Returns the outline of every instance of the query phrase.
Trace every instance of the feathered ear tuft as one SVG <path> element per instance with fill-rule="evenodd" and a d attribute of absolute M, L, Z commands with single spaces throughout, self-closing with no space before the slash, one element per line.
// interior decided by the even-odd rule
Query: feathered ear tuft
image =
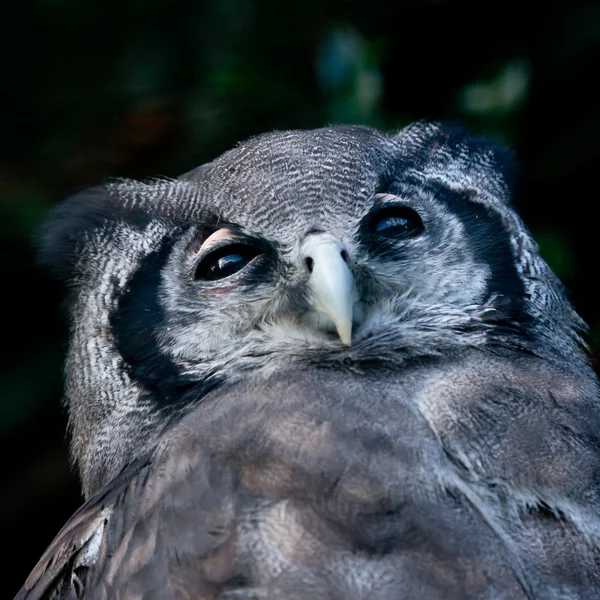
<path fill-rule="evenodd" d="M 132 222 L 132 210 L 125 207 L 121 199 L 113 194 L 108 186 L 97 186 L 82 191 L 68 198 L 53 209 L 38 231 L 36 237 L 36 243 L 38 250 L 38 259 L 41 264 L 50 268 L 60 280 L 70 282 L 76 278 L 78 262 L 84 252 L 94 230 L 103 229 L 127 215 L 128 222 Z M 136 220 L 148 220 L 147 216 L 140 212 Z"/>
<path fill-rule="evenodd" d="M 511 151 L 497 142 L 479 135 L 472 135 L 464 127 L 450 123 L 421 121 L 407 126 L 394 137 L 394 142 L 397 143 L 406 169 L 423 174 L 426 178 L 437 179 L 450 186 L 472 187 L 488 193 L 503 201 L 508 201 L 515 184 L 517 172 L 515 157 Z"/>
<path fill-rule="evenodd" d="M 83 250 L 85 243 L 86 233 L 102 225 L 108 216 L 109 208 L 108 195 L 106 189 L 100 185 L 80 192 L 68 198 L 54 208 L 39 229 L 36 236 L 39 262 L 43 265 L 50 267 L 60 279 L 69 280 L 72 276 L 74 267 Z"/>

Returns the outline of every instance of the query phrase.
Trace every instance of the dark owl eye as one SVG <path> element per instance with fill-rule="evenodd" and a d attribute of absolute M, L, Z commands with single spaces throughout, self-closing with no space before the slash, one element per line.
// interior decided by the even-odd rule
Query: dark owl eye
<path fill-rule="evenodd" d="M 391 238 L 400 238 L 413 237 L 420 234 L 424 229 L 423 223 L 417 212 L 412 209 L 405 206 L 391 206 L 383 209 L 374 216 L 372 222 L 372 229 L 375 234 Z"/>
<path fill-rule="evenodd" d="M 228 277 L 241 270 L 257 256 L 261 253 L 260 249 L 244 244 L 231 244 L 216 249 L 204 257 L 197 266 L 194 277 L 197 280 L 204 280 L 209 281 L 221 279 Z"/>

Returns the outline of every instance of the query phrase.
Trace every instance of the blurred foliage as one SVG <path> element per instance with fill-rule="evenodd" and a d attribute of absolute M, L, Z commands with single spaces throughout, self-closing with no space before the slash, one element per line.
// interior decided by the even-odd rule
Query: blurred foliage
<path fill-rule="evenodd" d="M 600 106 L 595 88 L 600 60 L 600 5 L 596 2 L 552 2 L 535 11 L 509 1 L 484 10 L 473 4 L 440 0 L 427 2 L 292 0 L 278 4 L 264 0 L 144 0 L 23 0 L 3 7 L 1 44 L 3 93 L 0 98 L 0 247 L 5 276 L 2 296 L 4 349 L 0 382 L 0 437 L 7 473 L 0 501 L 0 529 L 16 548 L 9 558 L 7 589 L 16 591 L 41 552 L 79 502 L 77 480 L 68 470 L 65 434 L 66 419 L 59 405 L 67 327 L 60 311 L 61 289 L 34 264 L 33 233 L 48 208 L 66 195 L 110 176 L 174 176 L 210 159 L 249 135 L 272 129 L 316 127 L 329 123 L 356 122 L 394 130 L 417 118 L 455 119 L 512 146 L 523 169 L 516 202 L 540 244 L 542 252 L 568 287 L 577 308 L 591 326 L 593 351 L 600 350 L 600 313 L 596 300 L 598 290 L 594 178 L 600 158 Z"/>

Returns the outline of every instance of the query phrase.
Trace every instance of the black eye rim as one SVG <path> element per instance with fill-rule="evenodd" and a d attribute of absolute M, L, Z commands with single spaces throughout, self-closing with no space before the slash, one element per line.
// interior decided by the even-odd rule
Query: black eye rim
<path fill-rule="evenodd" d="M 390 240 L 401 240 L 413 238 L 418 236 L 424 232 L 425 228 L 423 220 L 417 211 L 406 204 L 388 204 L 373 211 L 368 216 L 365 229 L 372 235 Z M 390 218 L 403 219 L 407 221 L 407 226 L 399 227 L 392 226 L 378 231 L 376 226 L 384 220 Z"/>
<path fill-rule="evenodd" d="M 212 248 L 202 255 L 197 262 L 193 272 L 193 280 L 196 282 L 210 282 L 219 281 L 231 278 L 238 274 L 245 269 L 257 259 L 264 254 L 264 249 L 260 245 L 238 240 L 233 241 L 228 241 Z M 237 254 L 246 259 L 245 262 L 240 261 L 240 267 L 234 271 L 221 275 L 216 267 L 220 259 L 232 254 Z"/>

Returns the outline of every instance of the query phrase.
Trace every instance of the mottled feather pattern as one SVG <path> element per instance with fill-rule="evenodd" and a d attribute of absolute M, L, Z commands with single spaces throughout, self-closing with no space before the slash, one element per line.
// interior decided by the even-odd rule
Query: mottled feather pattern
<path fill-rule="evenodd" d="M 455 126 L 419 122 L 393 135 L 351 126 L 271 133 L 253 138 L 176 180 L 114 181 L 69 199 L 52 214 L 43 232 L 43 255 L 70 287 L 71 344 L 67 361 L 67 399 L 73 452 L 87 502 L 56 537 L 17 598 L 374 599 L 422 600 L 591 599 L 600 597 L 600 419 L 598 385 L 582 343 L 585 327 L 511 204 L 515 168 L 510 153 Z M 330 327 L 304 317 L 314 309 L 312 266 L 303 255 L 305 240 L 316 234 L 344 248 L 337 264 L 353 279 L 352 345 L 345 345 Z M 220 247 L 241 261 L 240 247 L 253 249 L 245 266 L 224 277 L 199 277 L 198 265 Z M 419 220 L 414 235 L 403 234 L 404 214 Z M 390 223 L 397 237 L 379 232 Z"/>

